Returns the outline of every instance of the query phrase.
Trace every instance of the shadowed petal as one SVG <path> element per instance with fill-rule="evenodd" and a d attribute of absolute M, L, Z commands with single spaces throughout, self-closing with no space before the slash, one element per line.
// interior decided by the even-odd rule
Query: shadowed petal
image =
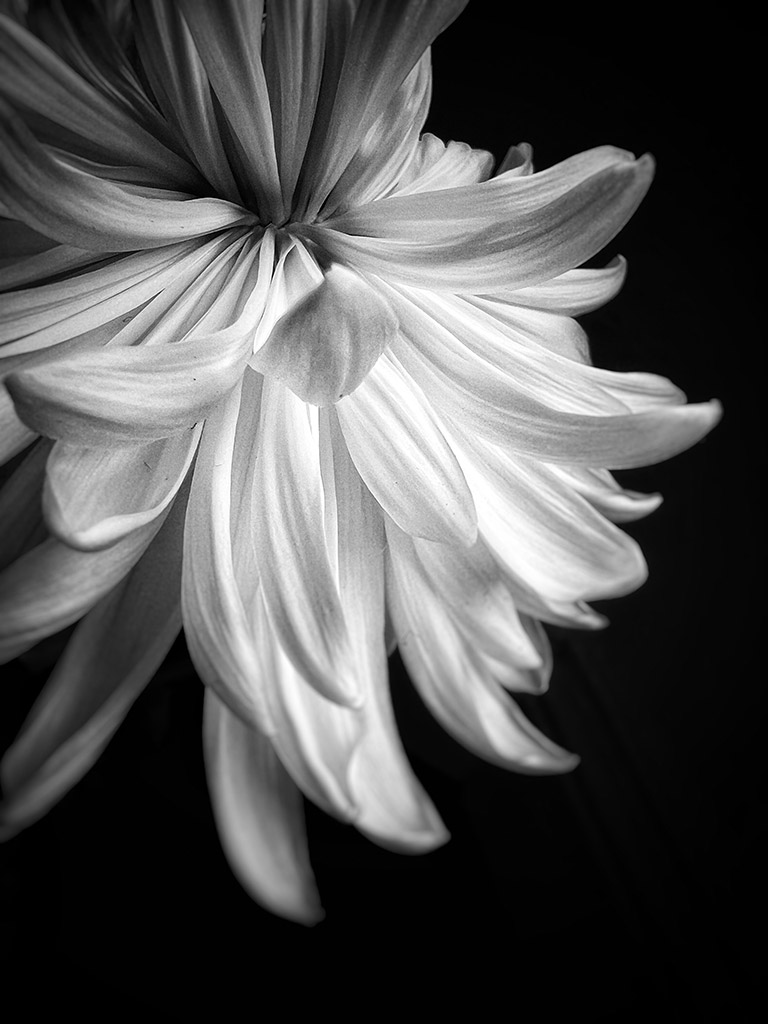
<path fill-rule="evenodd" d="M 174 511 L 130 574 L 81 621 L 16 739 L 4 757 L 0 771 L 5 798 L 0 809 L 0 834 L 8 835 L 30 824 L 49 810 L 90 769 L 124 719 L 131 706 L 158 669 L 180 629 L 179 588 L 182 526 L 185 495 L 181 495 Z"/>
<path fill-rule="evenodd" d="M 52 445 L 47 439 L 39 439 L 21 461 L 0 491 L 0 522 L 2 526 L 0 533 L 0 570 L 4 569 L 25 553 L 41 543 L 47 534 L 42 517 L 41 494 L 45 476 L 45 466 Z"/>
<path fill-rule="evenodd" d="M 308 855 L 301 794 L 282 767 L 269 741 L 233 715 L 211 690 L 206 690 L 204 711 L 204 748 L 208 786 L 221 843 L 230 865 L 241 883 L 257 902 L 281 916 L 307 924 L 317 923 L 323 916 Z"/>
<path fill-rule="evenodd" d="M 37 434 L 26 426 L 17 416 L 13 402 L 7 391 L 0 386 L 0 466 L 12 458 L 30 444 L 36 438 Z"/>

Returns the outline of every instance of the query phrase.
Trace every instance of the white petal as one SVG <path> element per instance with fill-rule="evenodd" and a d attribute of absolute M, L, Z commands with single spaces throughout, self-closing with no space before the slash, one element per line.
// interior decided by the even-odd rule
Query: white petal
<path fill-rule="evenodd" d="M 110 545 L 135 529 L 153 520 L 173 500 L 187 473 L 196 452 L 202 429 L 201 424 L 177 437 L 128 449 L 79 448 L 59 442 L 54 447 L 48 462 L 43 501 L 46 522 L 53 535 L 71 546 L 84 550 L 94 550 Z"/>
<path fill-rule="evenodd" d="M 308 856 L 301 795 L 282 767 L 267 739 L 233 715 L 212 691 L 208 690 L 205 697 L 204 720 L 204 743 L 207 778 L 216 822 L 223 849 L 236 876 L 256 901 L 277 914 L 307 924 L 315 923 L 323 917 Z"/>
<path fill-rule="evenodd" d="M 488 179 L 493 168 L 493 156 L 489 151 L 473 149 L 465 143 L 450 141 L 446 144 L 428 131 L 422 135 L 411 160 L 400 176 L 396 189 L 391 193 L 391 197 L 414 194 L 478 183 Z"/>
<path fill-rule="evenodd" d="M 354 394 L 340 401 L 336 407 L 346 442 L 358 472 L 385 511 L 409 534 L 435 540 L 451 540 L 466 544 L 473 544 L 476 534 L 476 514 L 470 491 L 430 404 L 419 388 L 390 353 L 385 352 Z"/>
<path fill-rule="evenodd" d="M 496 682 L 481 658 L 476 657 L 472 646 L 461 636 L 440 602 L 429 590 L 417 569 L 411 540 L 395 527 L 387 524 L 387 533 L 390 549 L 388 597 L 399 640 L 400 651 L 411 676 L 422 697 L 443 726 L 462 744 L 484 759 L 522 772 L 543 773 L 568 771 L 578 763 L 578 759 L 550 741 L 526 720 L 515 703 Z"/>

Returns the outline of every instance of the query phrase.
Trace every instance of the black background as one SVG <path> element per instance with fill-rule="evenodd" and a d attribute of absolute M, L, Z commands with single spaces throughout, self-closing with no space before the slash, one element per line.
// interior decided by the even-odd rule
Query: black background
<path fill-rule="evenodd" d="M 91 1015 L 155 1009 L 171 1020 L 210 1007 L 225 1021 L 241 1009 L 292 1014 L 307 1005 L 342 1019 L 375 1015 L 390 999 L 406 1015 L 469 1006 L 473 1016 L 550 1020 L 563 1012 L 589 1020 L 757 1020 L 764 956 L 766 819 L 764 814 L 762 549 L 758 547 L 757 389 L 762 369 L 754 298 L 763 180 L 758 180 L 755 29 L 732 16 L 680 26 L 614 7 L 612 23 L 520 15 L 519 6 L 477 1 L 434 46 L 434 99 L 428 129 L 502 155 L 511 142 L 530 141 L 539 169 L 594 145 L 609 143 L 657 157 L 658 175 L 644 204 L 604 257 L 620 252 L 629 258 L 629 279 L 619 299 L 586 319 L 598 365 L 654 371 L 671 377 L 694 401 L 720 397 L 726 416 L 709 439 L 666 464 L 621 475 L 635 489 L 663 492 L 665 503 L 652 517 L 629 528 L 647 554 L 651 580 L 636 594 L 601 607 L 612 626 L 597 635 L 551 630 L 557 665 L 550 693 L 524 706 L 544 731 L 583 756 L 576 773 L 560 778 L 517 777 L 473 759 L 439 730 L 393 662 L 395 708 L 409 755 L 454 836 L 448 847 L 415 859 L 385 852 L 308 807 L 310 847 L 327 919 L 311 930 L 277 920 L 254 905 L 234 881 L 219 850 L 206 795 L 200 749 L 201 687 L 187 666 L 181 642 L 97 766 L 50 816 L 2 849 L 6 955 L 31 1011 L 52 1001 Z M 9 673 L 3 736 L 9 742 L 42 676 L 44 653 Z"/>

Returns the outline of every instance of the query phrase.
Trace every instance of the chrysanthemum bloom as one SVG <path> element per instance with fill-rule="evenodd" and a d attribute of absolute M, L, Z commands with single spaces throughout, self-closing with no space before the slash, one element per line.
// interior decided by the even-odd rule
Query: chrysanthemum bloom
<path fill-rule="evenodd" d="M 83 618 L 3 765 L 5 834 L 38 819 L 92 765 L 183 627 L 196 669 L 206 684 L 204 738 L 210 790 L 223 845 L 236 874 L 259 901 L 279 913 L 310 921 L 320 912 L 306 850 L 300 793 L 379 843 L 417 852 L 443 843 L 447 833 L 398 744 L 388 692 L 387 652 L 395 642 L 424 701 L 451 734 L 482 758 L 524 772 L 564 772 L 577 760 L 526 721 L 510 694 L 544 691 L 552 662 L 541 622 L 590 628 L 602 622 L 585 602 L 628 593 L 647 573 L 639 547 L 615 525 L 653 511 L 660 499 L 624 491 L 608 471 L 665 460 L 703 437 L 719 416 L 717 403 L 686 406 L 683 393 L 660 376 L 595 369 L 577 316 L 613 298 L 625 277 L 622 259 L 602 269 L 576 269 L 604 246 L 630 217 L 650 185 L 654 162 L 606 145 L 534 174 L 528 145 L 513 146 L 495 172 L 491 154 L 421 133 L 430 96 L 429 44 L 459 14 L 463 0 L 309 0 L 147 1 L 129 17 L 118 4 L 103 17 L 85 4 L 2 21 L 2 179 L 6 242 L 2 272 L 2 455 L 20 462 L 2 493 L 1 653 L 6 660 Z"/>

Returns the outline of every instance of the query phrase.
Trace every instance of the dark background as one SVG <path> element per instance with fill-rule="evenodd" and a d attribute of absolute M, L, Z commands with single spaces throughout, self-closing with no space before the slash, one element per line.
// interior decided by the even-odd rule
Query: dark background
<path fill-rule="evenodd" d="M 577 772 L 561 779 L 514 776 L 474 759 L 439 730 L 393 663 L 395 706 L 408 753 L 454 837 L 448 847 L 416 859 L 384 852 L 310 807 L 307 812 L 312 857 L 327 917 L 313 930 L 287 924 L 262 911 L 237 887 L 218 848 L 205 790 L 200 745 L 201 688 L 178 647 L 95 769 L 46 819 L 0 851 L 7 922 L 0 927 L 30 1011 L 49 1000 L 93 1014 L 156 1009 L 169 1020 L 210 1006 L 226 1021 L 241 1007 L 292 1014 L 307 1004 L 340 1018 L 373 1016 L 390 998 L 406 1015 L 469 1006 L 473 1016 L 550 1020 L 563 1012 L 588 1020 L 756 1021 L 764 987 L 766 817 L 763 741 L 763 550 L 758 541 L 757 386 L 762 367 L 755 303 L 758 214 L 765 207 L 753 168 L 757 146 L 755 28 L 731 16 L 676 28 L 658 16 L 631 23 L 641 9 L 613 8 L 613 23 L 520 16 L 519 6 L 477 1 L 434 46 L 434 101 L 428 129 L 502 155 L 511 142 L 530 141 L 539 168 L 606 142 L 656 156 L 658 174 L 644 205 L 604 257 L 620 252 L 629 258 L 629 279 L 619 299 L 586 319 L 598 365 L 654 371 L 670 377 L 695 401 L 720 397 L 726 416 L 709 439 L 666 464 L 621 475 L 628 487 L 664 493 L 665 503 L 651 518 L 628 528 L 644 547 L 651 579 L 639 593 L 599 607 L 612 621 L 602 634 L 551 631 L 557 665 L 549 695 L 525 703 L 526 711 L 546 732 L 583 757 Z M 9 742 L 41 677 L 41 663 L 30 656 L 10 678 L 3 738 Z"/>

